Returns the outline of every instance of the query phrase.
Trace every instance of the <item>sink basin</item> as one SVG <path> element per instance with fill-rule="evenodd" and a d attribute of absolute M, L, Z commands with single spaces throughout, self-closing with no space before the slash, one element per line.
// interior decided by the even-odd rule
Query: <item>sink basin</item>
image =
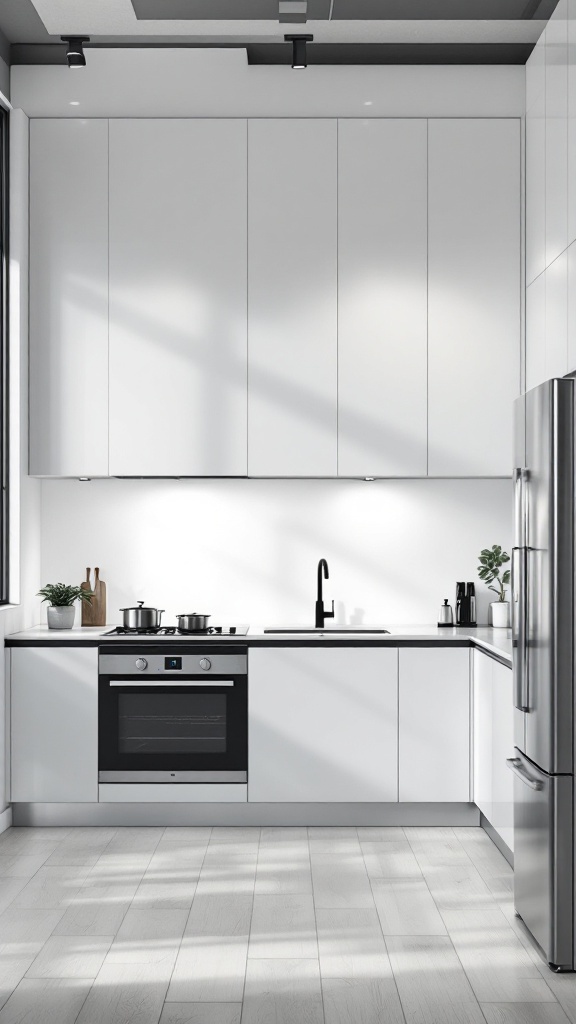
<path fill-rule="evenodd" d="M 329 633 L 340 634 L 361 634 L 365 633 L 374 634 L 389 634 L 390 631 L 381 627 L 359 626 L 359 627 L 336 626 L 316 627 L 311 628 L 302 626 L 303 627 L 272 627 L 264 628 L 264 633 L 287 634 L 325 634 Z"/>

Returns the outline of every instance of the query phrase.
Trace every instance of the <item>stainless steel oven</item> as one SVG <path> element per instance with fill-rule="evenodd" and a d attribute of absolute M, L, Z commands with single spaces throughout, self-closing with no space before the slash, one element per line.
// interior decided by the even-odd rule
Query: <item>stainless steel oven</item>
<path fill-rule="evenodd" d="M 99 783 L 247 783 L 247 648 L 235 645 L 183 644 L 174 641 L 162 644 L 123 644 L 121 653 L 116 645 L 99 649 Z"/>

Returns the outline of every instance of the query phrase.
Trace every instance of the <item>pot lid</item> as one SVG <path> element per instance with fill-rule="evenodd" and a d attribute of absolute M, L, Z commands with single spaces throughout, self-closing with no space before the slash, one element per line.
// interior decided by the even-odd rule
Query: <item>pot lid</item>
<path fill-rule="evenodd" d="M 158 611 L 157 607 L 150 606 L 146 606 L 143 601 L 138 601 L 137 605 L 125 608 L 118 609 L 121 611 Z"/>
<path fill-rule="evenodd" d="M 175 616 L 177 618 L 194 617 L 207 618 L 211 617 L 210 614 L 193 612 L 191 613 L 181 613 Z"/>

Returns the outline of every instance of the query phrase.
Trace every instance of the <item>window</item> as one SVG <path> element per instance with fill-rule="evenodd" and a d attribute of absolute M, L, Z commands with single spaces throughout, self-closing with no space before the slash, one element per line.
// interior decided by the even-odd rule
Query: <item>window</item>
<path fill-rule="evenodd" d="M 9 439 L 8 435 L 9 419 L 8 356 L 8 192 L 8 131 L 9 115 L 5 109 L 0 108 L 0 605 L 9 601 L 9 520 L 8 467 Z"/>

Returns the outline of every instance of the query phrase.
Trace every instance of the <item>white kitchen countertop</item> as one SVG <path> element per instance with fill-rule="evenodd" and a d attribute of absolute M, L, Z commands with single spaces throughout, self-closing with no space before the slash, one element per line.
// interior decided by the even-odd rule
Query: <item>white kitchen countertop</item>
<path fill-rule="evenodd" d="M 386 624 L 389 634 L 371 633 L 368 628 L 360 633 L 340 633 L 337 625 L 326 628 L 322 634 L 312 633 L 264 633 L 261 625 L 250 629 L 247 636 L 238 635 L 185 637 L 180 635 L 160 638 L 164 641 L 217 642 L 244 643 L 282 642 L 288 645 L 304 641 L 321 643 L 327 639 L 337 639 L 342 643 L 382 642 L 393 646 L 395 640 L 400 640 L 403 644 L 435 641 L 444 642 L 470 640 L 474 646 L 496 655 L 512 664 L 512 637 L 510 629 L 496 629 L 486 626 L 471 628 L 461 627 L 439 628 L 435 625 L 425 624 L 421 625 L 405 624 L 394 625 Z M 9 647 L 13 644 L 20 646 L 28 643 L 49 642 L 55 645 L 77 644 L 88 641 L 94 644 L 103 638 L 110 643 L 136 642 L 134 636 L 104 637 L 115 626 L 95 627 L 78 627 L 71 630 L 53 630 L 42 624 L 7 636 L 4 641 Z M 153 642 L 154 637 L 141 637 L 145 642 Z"/>

